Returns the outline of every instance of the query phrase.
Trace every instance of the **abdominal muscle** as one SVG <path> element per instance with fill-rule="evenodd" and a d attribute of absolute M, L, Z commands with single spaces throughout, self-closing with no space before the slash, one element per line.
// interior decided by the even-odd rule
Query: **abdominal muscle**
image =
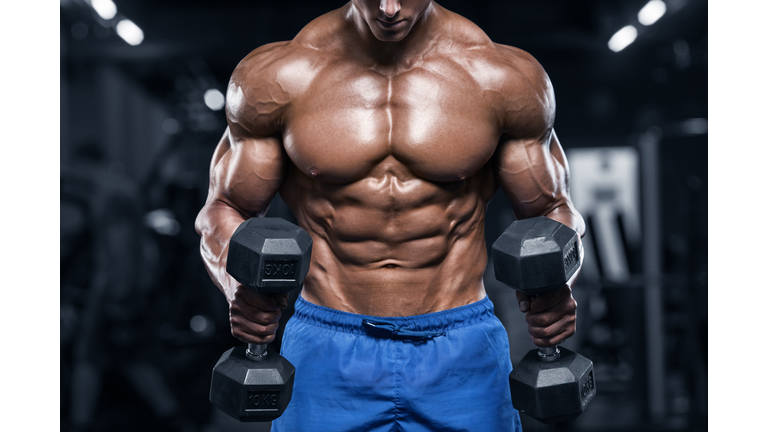
<path fill-rule="evenodd" d="M 446 183 L 431 182 L 408 174 L 402 166 L 379 166 L 369 177 L 347 184 L 330 184 L 311 178 L 296 170 L 287 178 L 280 194 L 292 210 L 299 223 L 313 238 L 312 262 L 309 273 L 305 279 L 302 297 L 310 302 L 337 310 L 375 316 L 410 316 L 446 310 L 479 301 L 486 296 L 482 280 L 487 260 L 484 232 L 485 207 L 488 199 L 487 175 L 478 174 L 465 180 Z"/>

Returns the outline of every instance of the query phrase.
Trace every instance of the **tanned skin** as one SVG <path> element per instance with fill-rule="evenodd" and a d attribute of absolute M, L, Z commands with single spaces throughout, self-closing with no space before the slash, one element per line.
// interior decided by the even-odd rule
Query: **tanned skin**
<path fill-rule="evenodd" d="M 278 191 L 301 225 L 313 238 L 312 262 L 301 295 L 309 302 L 342 311 L 377 316 L 407 316 L 441 311 L 477 302 L 486 296 L 482 278 L 487 262 L 484 230 L 486 206 L 499 187 L 506 194 L 518 219 L 543 215 L 568 225 L 584 237 L 585 223 L 573 206 L 568 191 L 568 164 L 553 128 L 556 108 L 552 86 L 542 67 L 525 51 L 494 43 L 475 24 L 429 0 L 355 0 L 312 21 L 292 41 L 269 44 L 256 49 L 237 66 L 228 85 L 226 111 L 228 124 L 211 161 L 209 198 L 197 218 L 196 228 L 201 237 L 201 252 L 211 278 L 228 299 L 232 334 L 243 342 L 264 343 L 272 341 L 288 295 L 261 295 L 237 283 L 225 270 L 229 239 L 238 225 L 248 218 L 264 216 L 271 201 Z M 525 313 L 531 337 L 538 346 L 557 345 L 575 333 L 576 305 L 570 290 L 576 275 L 562 290 L 532 299 L 518 293 L 519 307 Z"/>

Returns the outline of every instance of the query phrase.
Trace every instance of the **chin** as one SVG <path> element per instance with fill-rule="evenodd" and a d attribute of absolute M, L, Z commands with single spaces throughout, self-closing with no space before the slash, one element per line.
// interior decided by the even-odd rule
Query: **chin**
<path fill-rule="evenodd" d="M 398 32 L 390 33 L 386 32 L 374 33 L 374 35 L 379 41 L 386 42 L 398 42 L 404 39 L 410 32 L 404 31 L 400 31 L 402 32 Z"/>
<path fill-rule="evenodd" d="M 397 36 L 399 37 L 377 37 L 378 40 L 384 42 L 398 42 L 405 38 L 403 37 L 405 36 L 401 37 Z"/>

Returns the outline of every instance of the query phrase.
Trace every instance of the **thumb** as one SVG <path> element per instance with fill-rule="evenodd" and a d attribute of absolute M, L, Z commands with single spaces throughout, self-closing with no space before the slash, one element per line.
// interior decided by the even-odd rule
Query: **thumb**
<path fill-rule="evenodd" d="M 516 291 L 516 295 L 519 306 L 520 311 L 524 313 L 528 313 L 530 311 L 531 297 L 524 294 L 519 291 Z"/>

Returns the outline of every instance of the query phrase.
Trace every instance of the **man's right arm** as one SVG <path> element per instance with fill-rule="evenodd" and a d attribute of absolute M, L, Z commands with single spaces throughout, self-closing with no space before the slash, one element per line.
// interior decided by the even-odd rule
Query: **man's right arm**
<path fill-rule="evenodd" d="M 201 254 L 207 270 L 213 281 L 226 297 L 230 311 L 230 322 L 233 336 L 245 342 L 256 343 L 267 343 L 274 339 L 281 308 L 286 306 L 287 295 L 260 295 L 240 284 L 226 272 L 226 265 L 229 241 L 236 228 L 244 221 L 253 217 L 263 217 L 284 179 L 288 162 L 277 127 L 280 114 L 274 105 L 261 103 L 261 99 L 274 97 L 267 91 L 261 91 L 265 84 L 261 82 L 251 85 L 252 76 L 247 75 L 255 66 L 250 55 L 235 70 L 227 91 L 227 119 L 229 126 L 223 135 L 214 153 L 210 168 L 209 190 L 206 202 L 196 219 L 195 229 L 201 237 Z"/>

